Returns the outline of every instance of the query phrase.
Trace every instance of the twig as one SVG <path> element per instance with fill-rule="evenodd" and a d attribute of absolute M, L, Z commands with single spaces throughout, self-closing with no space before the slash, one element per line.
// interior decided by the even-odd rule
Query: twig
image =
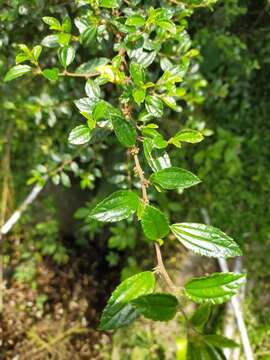
<path fill-rule="evenodd" d="M 170 289 L 174 292 L 176 291 L 176 287 L 168 274 L 164 265 L 163 261 L 160 247 L 158 243 L 156 241 L 155 244 L 155 248 L 157 259 L 158 265 L 157 269 L 159 272 L 163 277 Z"/>
<path fill-rule="evenodd" d="M 233 297 L 232 297 L 230 301 L 231 306 L 235 317 L 241 338 L 244 352 L 247 360 L 254 360 L 253 353 L 250 343 L 246 326 L 244 321 L 242 309 L 241 305 L 241 301 L 240 297 L 237 295 Z M 219 258 L 218 261 L 220 267 L 223 272 L 229 272 L 229 267 L 226 259 Z M 202 207 L 201 212 L 201 213 L 203 217 L 206 224 L 210 226 L 210 220 L 209 215 L 206 209 Z"/>

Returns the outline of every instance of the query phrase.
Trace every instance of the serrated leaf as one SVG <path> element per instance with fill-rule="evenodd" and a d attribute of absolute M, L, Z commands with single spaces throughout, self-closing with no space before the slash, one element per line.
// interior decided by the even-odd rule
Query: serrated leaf
<path fill-rule="evenodd" d="M 236 342 L 230 339 L 218 334 L 206 334 L 208 335 L 204 335 L 203 338 L 206 343 L 215 347 L 222 348 L 234 348 L 240 346 Z"/>
<path fill-rule="evenodd" d="M 6 73 L 6 74 L 4 78 L 4 82 L 8 82 L 13 80 L 24 75 L 25 74 L 29 72 L 31 72 L 32 69 L 31 66 L 27 65 L 17 65 L 13 67 Z"/>
<path fill-rule="evenodd" d="M 58 80 L 59 73 L 59 69 L 57 68 L 54 68 L 50 69 L 45 69 L 42 71 L 42 75 L 49 80 L 52 81 Z"/>
<path fill-rule="evenodd" d="M 203 304 L 199 306 L 193 314 L 190 320 L 191 324 L 195 327 L 199 329 L 203 328 L 204 326 L 207 322 L 210 316 L 211 312 L 211 304 Z"/>
<path fill-rule="evenodd" d="M 179 241 L 187 248 L 198 254 L 210 257 L 222 258 L 226 258 L 238 256 L 243 255 L 239 247 L 232 238 L 224 233 L 219 229 L 212 226 L 203 224 L 195 223 L 180 223 L 171 225 L 171 229 L 174 234 Z"/>
<path fill-rule="evenodd" d="M 85 144 L 89 142 L 91 138 L 91 131 L 88 126 L 84 125 L 80 125 L 72 129 L 72 130 L 69 135 L 68 140 L 70 144 L 75 145 L 81 145 Z"/>
<path fill-rule="evenodd" d="M 67 68 L 73 61 L 75 57 L 75 50 L 73 47 L 69 46 L 63 46 L 65 47 L 61 47 L 58 52 L 58 55 L 60 62 L 64 68 Z"/>
<path fill-rule="evenodd" d="M 151 240 L 157 240 L 165 237 L 169 232 L 169 225 L 167 217 L 158 209 L 150 205 L 146 205 L 143 212 L 141 220 L 143 231 L 146 237 Z"/>
<path fill-rule="evenodd" d="M 150 176 L 150 182 L 163 188 L 164 189 L 170 190 L 178 188 L 183 189 L 188 188 L 197 184 L 200 183 L 200 179 L 192 173 L 187 170 L 181 168 L 175 167 L 171 167 L 164 169 L 160 170 Z"/>
<path fill-rule="evenodd" d="M 127 325 L 137 318 L 140 315 L 136 309 L 132 304 L 131 301 L 143 295 L 150 294 L 154 291 L 155 283 L 155 278 L 152 272 L 147 271 L 135 275 L 129 278 L 124 281 L 115 289 L 110 298 L 107 305 L 103 311 L 99 327 L 100 330 L 113 330 L 123 326 Z"/>
<path fill-rule="evenodd" d="M 111 117 L 113 128 L 117 138 L 122 145 L 126 147 L 130 147 L 134 145 L 135 145 L 136 139 L 136 130 L 134 126 L 129 122 L 123 118 L 123 117 L 116 114 L 112 114 Z"/>
<path fill-rule="evenodd" d="M 178 147 L 181 147 L 181 144 L 182 142 L 195 143 L 201 142 L 204 138 L 201 132 L 195 130 L 189 129 L 184 129 L 174 135 L 169 141 L 169 143 L 171 143 Z"/>
<path fill-rule="evenodd" d="M 154 96 L 148 95 L 145 100 L 145 103 L 146 109 L 152 116 L 157 117 L 161 117 L 163 114 L 163 104 L 161 100 L 158 97 Z"/>
<path fill-rule="evenodd" d="M 185 284 L 185 291 L 187 296 L 191 298 L 194 302 L 199 303 L 205 303 L 220 304 L 225 302 L 229 300 L 232 296 L 236 294 L 238 289 L 245 281 L 245 274 L 227 273 L 215 273 L 209 276 L 202 277 L 198 278 L 194 278 Z"/>
<path fill-rule="evenodd" d="M 113 222 L 118 221 L 129 218 L 133 213 L 135 213 L 139 205 L 139 198 L 137 194 L 131 191 L 127 190 L 121 190 L 113 193 L 102 201 L 100 202 L 92 209 L 90 211 L 89 217 L 99 221 L 108 222 Z"/>
<path fill-rule="evenodd" d="M 141 296 L 132 301 L 132 303 L 140 314 L 149 319 L 156 321 L 168 321 L 174 318 L 176 314 L 177 310 L 178 302 L 176 297 L 169 294 L 159 293 L 151 294 Z"/>

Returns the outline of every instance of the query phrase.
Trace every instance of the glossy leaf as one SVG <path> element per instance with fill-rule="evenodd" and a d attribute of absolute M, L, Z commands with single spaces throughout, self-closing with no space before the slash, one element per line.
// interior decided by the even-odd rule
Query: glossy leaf
<path fill-rule="evenodd" d="M 6 74 L 4 78 L 4 82 L 8 82 L 13 80 L 24 75 L 25 74 L 29 72 L 31 72 L 32 69 L 31 66 L 27 65 L 17 65 L 13 67 L 6 73 Z"/>
<path fill-rule="evenodd" d="M 94 99 L 98 99 L 100 97 L 101 93 L 100 88 L 93 80 L 89 79 L 90 80 L 87 80 L 85 87 L 85 91 L 88 97 Z"/>
<path fill-rule="evenodd" d="M 176 297 L 169 294 L 155 293 L 156 294 L 143 295 L 132 301 L 132 303 L 135 307 L 138 312 L 145 317 L 157 321 L 168 321 L 174 318 L 176 314 L 177 310 L 178 302 Z"/>
<path fill-rule="evenodd" d="M 222 258 L 226 258 L 238 256 L 243 255 L 239 247 L 232 238 L 227 235 L 217 228 L 207 225 L 195 223 L 180 223 L 178 224 L 174 224 L 171 226 L 171 230 L 179 241 L 187 248 L 198 254 L 210 257 Z"/>
<path fill-rule="evenodd" d="M 137 15 L 133 15 L 129 17 L 127 18 L 129 19 L 127 19 L 125 24 L 129 26 L 137 26 L 135 27 L 143 26 L 145 24 L 145 20 L 143 16 L 136 14 Z"/>
<path fill-rule="evenodd" d="M 132 304 L 132 300 L 133 300 L 143 295 L 150 294 L 154 291 L 155 285 L 155 278 L 152 272 L 147 271 L 135 275 L 129 278 L 124 281 L 115 289 L 110 298 L 107 305 L 104 310 L 101 319 L 99 327 L 100 330 L 112 330 L 127 325 L 138 317 L 140 314 Z"/>
<path fill-rule="evenodd" d="M 98 3 L 100 7 L 109 8 L 115 8 L 119 6 L 118 1 L 119 0 L 99 0 Z"/>
<path fill-rule="evenodd" d="M 61 47 L 58 52 L 58 56 L 61 63 L 64 68 L 68 67 L 73 61 L 75 57 L 75 50 L 73 47 L 69 46 L 63 46 L 65 47 Z"/>
<path fill-rule="evenodd" d="M 174 135 L 169 141 L 169 143 L 171 143 L 178 147 L 181 147 L 181 144 L 182 142 L 195 143 L 201 142 L 204 138 L 200 131 L 193 130 L 189 129 L 184 129 L 186 130 L 183 130 Z"/>
<path fill-rule="evenodd" d="M 53 17 L 46 16 L 41 19 L 45 22 L 48 26 L 49 24 L 49 29 L 54 30 L 61 31 L 62 29 L 62 27 L 60 23 L 57 19 Z"/>
<path fill-rule="evenodd" d="M 95 72 L 97 67 L 100 66 L 108 64 L 109 60 L 110 59 L 103 57 L 99 57 L 101 58 L 96 58 L 82 64 L 76 69 L 76 73 L 91 73 Z"/>
<path fill-rule="evenodd" d="M 158 209 L 150 205 L 146 205 L 143 212 L 141 220 L 142 227 L 145 235 L 148 239 L 153 240 L 155 240 L 163 238 L 168 234 L 169 230 L 169 225 L 168 220 L 164 214 Z"/>
<path fill-rule="evenodd" d="M 145 72 L 143 67 L 139 64 L 132 62 L 130 65 L 130 73 L 133 80 L 135 84 L 139 85 L 144 83 L 145 81 Z"/>
<path fill-rule="evenodd" d="M 121 190 L 113 193 L 102 201 L 97 204 L 90 212 L 89 217 L 99 221 L 108 222 L 113 222 L 118 221 L 129 218 L 133 213 L 135 213 L 139 205 L 139 198 L 137 194 L 131 191 L 127 190 Z"/>
<path fill-rule="evenodd" d="M 42 71 L 42 75 L 46 78 L 51 81 L 55 81 L 58 80 L 59 70 L 58 68 L 53 68 L 49 69 L 45 69 Z"/>
<path fill-rule="evenodd" d="M 154 184 L 159 186 L 164 189 L 170 190 L 178 188 L 183 189 L 188 188 L 197 184 L 200 183 L 200 179 L 195 175 L 187 170 L 181 168 L 175 167 L 172 167 L 160 170 L 150 176 L 150 182 Z"/>
<path fill-rule="evenodd" d="M 163 114 L 163 104 L 161 100 L 158 97 L 154 96 L 147 96 L 145 100 L 145 105 L 148 112 L 149 113 L 153 116 L 156 117 L 161 117 Z"/>
<path fill-rule="evenodd" d="M 220 304 L 225 302 L 237 293 L 238 288 L 245 282 L 245 274 L 227 273 L 215 273 L 211 275 L 199 278 L 194 278 L 188 282 L 185 286 L 185 291 L 188 297 L 197 303 L 205 303 Z"/>
<path fill-rule="evenodd" d="M 136 131 L 135 127 L 121 116 L 116 114 L 112 114 L 111 119 L 112 123 L 115 134 L 121 144 L 126 147 L 130 147 L 134 145 L 135 145 L 136 139 Z"/>
<path fill-rule="evenodd" d="M 158 150 L 154 148 L 154 141 L 151 139 L 145 138 L 143 142 L 143 147 L 145 156 L 148 163 L 152 170 L 156 172 L 162 169 L 171 167 L 171 162 L 168 153 L 162 150 Z"/>
<path fill-rule="evenodd" d="M 134 87 L 132 91 L 132 95 L 136 103 L 139 105 L 144 101 L 146 93 L 145 89 L 141 87 Z"/>
<path fill-rule="evenodd" d="M 84 125 L 80 125 L 76 127 L 70 132 L 68 139 L 69 143 L 73 145 L 81 145 L 85 144 L 89 142 L 91 138 L 91 131 L 88 126 Z"/>

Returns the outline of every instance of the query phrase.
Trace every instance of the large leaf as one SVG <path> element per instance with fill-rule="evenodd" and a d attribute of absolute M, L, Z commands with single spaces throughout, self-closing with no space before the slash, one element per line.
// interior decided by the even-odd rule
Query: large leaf
<path fill-rule="evenodd" d="M 100 330 L 112 330 L 127 325 L 138 317 L 140 314 L 131 302 L 133 300 L 143 295 L 150 294 L 154 291 L 155 283 L 155 278 L 152 272 L 147 271 L 135 275 L 129 278 L 124 281 L 115 289 L 110 298 L 107 305 L 104 310 L 101 319 L 99 327 Z"/>
<path fill-rule="evenodd" d="M 237 293 L 238 288 L 244 283 L 245 279 L 245 274 L 227 273 L 215 273 L 209 276 L 191 279 L 185 286 L 185 291 L 188 297 L 197 303 L 205 303 L 220 304 L 225 302 Z"/>
<path fill-rule="evenodd" d="M 211 257 L 222 258 L 227 258 L 236 256 L 240 256 L 242 253 L 239 247 L 232 238 L 227 235 L 217 228 L 207 225 L 195 223 L 178 223 L 171 226 L 172 231 L 176 237 L 184 246 L 198 254 Z"/>
<path fill-rule="evenodd" d="M 7 73 L 4 78 L 4 82 L 8 82 L 16 78 L 20 77 L 29 72 L 32 70 L 31 66 L 27 65 L 19 65 L 12 67 Z"/>
<path fill-rule="evenodd" d="M 151 294 L 141 296 L 134 300 L 132 302 L 136 309 L 141 314 L 145 317 L 157 321 L 168 321 L 172 319 L 175 315 L 177 311 L 178 302 L 176 297 L 169 294 L 157 293 Z"/>
<path fill-rule="evenodd" d="M 172 167 L 160 170 L 150 176 L 150 181 L 154 184 L 168 190 L 179 188 L 182 189 L 188 188 L 197 184 L 200 183 L 200 179 L 195 175 L 187 170 L 181 168 L 175 167 Z"/>
<path fill-rule="evenodd" d="M 137 194 L 131 191 L 127 190 L 121 190 L 115 192 L 96 205 L 90 212 L 89 217 L 95 219 L 99 221 L 108 222 L 113 222 L 118 221 L 129 218 L 137 209 L 139 205 L 139 198 Z"/>
<path fill-rule="evenodd" d="M 72 130 L 69 135 L 68 140 L 72 145 L 80 145 L 85 144 L 90 141 L 91 137 L 91 131 L 88 126 L 84 125 L 80 125 L 72 129 Z"/>
<path fill-rule="evenodd" d="M 135 127 L 121 116 L 116 114 L 111 115 L 111 119 L 115 134 L 121 144 L 126 147 L 130 147 L 134 145 L 135 145 L 136 139 L 136 131 Z"/>
<path fill-rule="evenodd" d="M 141 220 L 142 227 L 145 235 L 148 239 L 153 240 L 161 239 L 167 235 L 169 231 L 169 225 L 168 220 L 164 214 L 158 209 L 150 205 L 146 205 L 143 212 Z"/>

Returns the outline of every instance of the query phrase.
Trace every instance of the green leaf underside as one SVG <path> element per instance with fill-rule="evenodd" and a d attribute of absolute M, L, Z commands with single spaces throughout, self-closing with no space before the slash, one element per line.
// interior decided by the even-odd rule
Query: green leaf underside
<path fill-rule="evenodd" d="M 155 285 L 155 278 L 153 272 L 147 271 L 135 275 L 129 278 L 124 281 L 115 289 L 110 298 L 107 305 L 104 310 L 101 319 L 99 329 L 102 330 L 112 330 L 127 325 L 136 319 L 140 315 L 139 313 L 131 302 L 133 300 L 143 295 L 150 294 L 154 291 Z"/>
<path fill-rule="evenodd" d="M 171 225 L 171 229 L 176 237 L 185 247 L 194 252 L 204 256 L 219 258 L 226 258 L 243 255 L 239 247 L 232 238 L 227 235 L 217 228 L 215 227 L 197 223 L 180 223 Z"/>
<path fill-rule="evenodd" d="M 154 184 L 162 187 L 163 189 L 170 190 L 178 188 L 183 189 L 188 188 L 197 184 L 201 182 L 199 178 L 195 175 L 187 170 L 181 168 L 175 167 L 172 167 L 160 170 L 150 176 L 150 182 Z"/>
<path fill-rule="evenodd" d="M 33 69 L 28 65 L 18 65 L 13 67 L 12 67 L 6 74 L 4 78 L 4 82 L 8 82 L 22 76 L 27 73 L 31 71 Z"/>
<path fill-rule="evenodd" d="M 136 131 L 133 125 L 120 116 L 115 114 L 111 115 L 111 119 L 115 134 L 121 144 L 126 147 L 130 147 L 134 145 L 136 141 Z"/>
<path fill-rule="evenodd" d="M 239 346 L 236 342 L 221 335 L 217 334 L 211 334 L 207 335 L 204 335 L 204 340 L 207 344 L 220 348 L 234 348 Z"/>
<path fill-rule="evenodd" d="M 237 293 L 238 288 L 244 283 L 245 279 L 245 274 L 227 273 L 215 273 L 209 276 L 197 278 L 195 278 L 186 283 L 185 288 L 186 295 L 191 298 L 194 302 L 199 303 L 205 303 L 220 304 L 225 302 Z"/>
<path fill-rule="evenodd" d="M 158 209 L 150 205 L 146 205 L 143 212 L 141 222 L 143 230 L 144 233 L 147 238 L 151 240 L 156 240 L 165 237 L 169 232 L 169 225 L 168 220 L 164 214 Z"/>
<path fill-rule="evenodd" d="M 99 221 L 108 222 L 113 222 L 118 221 L 129 218 L 137 209 L 139 205 L 139 198 L 137 194 L 131 191 L 127 190 L 121 190 L 113 193 L 95 206 L 90 212 L 89 217 Z"/>
<path fill-rule="evenodd" d="M 172 319 L 175 315 L 177 311 L 178 302 L 176 297 L 169 294 L 156 293 L 142 296 L 132 301 L 132 303 L 140 314 L 149 319 L 157 321 L 168 321 Z"/>
<path fill-rule="evenodd" d="M 88 126 L 84 125 L 79 125 L 72 130 L 69 135 L 68 140 L 72 145 L 81 145 L 85 144 L 90 141 L 91 137 L 91 131 Z"/>
<path fill-rule="evenodd" d="M 206 324 L 210 316 L 211 312 L 211 304 L 203 304 L 199 306 L 193 314 L 190 320 L 192 325 L 195 327 L 200 329 L 201 328 Z"/>

